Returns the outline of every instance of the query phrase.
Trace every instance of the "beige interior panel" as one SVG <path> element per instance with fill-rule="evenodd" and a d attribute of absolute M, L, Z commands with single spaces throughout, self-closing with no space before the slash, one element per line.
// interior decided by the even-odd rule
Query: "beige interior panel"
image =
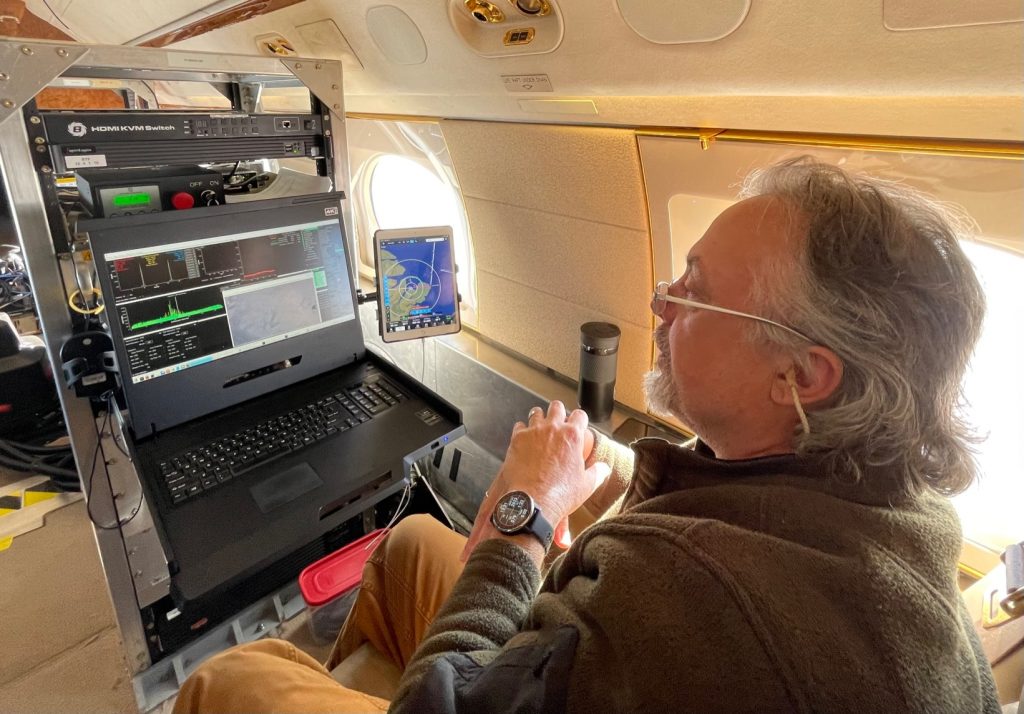
<path fill-rule="evenodd" d="M 584 127 L 454 121 L 444 121 L 442 128 L 465 195 L 642 231 L 647 231 L 639 158 L 634 133 L 628 130 Z"/>
<path fill-rule="evenodd" d="M 573 379 L 578 377 L 579 327 L 584 321 L 601 320 L 617 324 L 623 332 L 618 365 L 617 400 L 641 411 L 643 407 L 641 381 L 652 360 L 651 321 L 648 305 L 652 285 L 650 240 L 636 138 L 631 131 L 599 128 L 446 121 L 441 125 L 463 193 L 474 242 L 477 269 L 478 329 L 485 336 Z"/>
<path fill-rule="evenodd" d="M 530 289 L 489 272 L 478 271 L 478 295 L 480 302 L 479 331 L 484 335 L 521 354 L 525 355 L 570 378 L 577 379 L 579 368 L 579 326 L 586 321 L 608 321 L 617 323 L 622 332 L 618 356 L 615 400 L 639 411 L 645 410 L 641 379 L 650 367 L 653 348 L 651 327 L 642 328 L 591 308 L 566 301 L 544 292 Z"/>
<path fill-rule="evenodd" d="M 617 322 L 625 320 L 645 328 L 650 322 L 649 300 L 651 291 L 650 269 L 651 249 L 648 233 L 476 198 L 466 198 L 466 204 L 475 236 L 477 268 L 504 277 L 517 284 L 549 293 L 559 298 L 615 316 Z M 482 235 L 495 239 L 481 239 Z"/>

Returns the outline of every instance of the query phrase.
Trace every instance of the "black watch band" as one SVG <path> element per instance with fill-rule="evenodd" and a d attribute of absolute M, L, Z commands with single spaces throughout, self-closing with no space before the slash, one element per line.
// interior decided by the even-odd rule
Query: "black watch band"
<path fill-rule="evenodd" d="M 538 507 L 535 507 L 533 516 L 523 529 L 533 535 L 539 540 L 546 551 L 549 549 L 553 540 L 554 528 L 543 515 Z"/>

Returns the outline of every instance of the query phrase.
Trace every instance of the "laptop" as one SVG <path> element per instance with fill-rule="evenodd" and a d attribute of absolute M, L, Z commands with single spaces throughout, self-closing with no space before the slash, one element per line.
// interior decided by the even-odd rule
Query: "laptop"
<path fill-rule="evenodd" d="M 366 351 L 360 324 L 350 258 L 340 215 L 340 193 L 166 212 L 81 221 L 78 231 L 88 234 L 119 367 L 138 470 L 168 558 L 174 601 L 185 603 L 220 593 L 273 565 L 403 488 L 409 464 L 465 432 L 459 410 Z"/>

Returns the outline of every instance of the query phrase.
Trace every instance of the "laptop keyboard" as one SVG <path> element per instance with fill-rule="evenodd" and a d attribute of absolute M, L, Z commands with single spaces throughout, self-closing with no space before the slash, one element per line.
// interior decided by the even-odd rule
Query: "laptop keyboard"
<path fill-rule="evenodd" d="M 357 427 L 405 399 L 402 391 L 378 375 L 362 383 L 332 394 L 234 433 L 200 445 L 163 460 L 158 464 L 172 503 L 178 504 L 201 495 L 234 478 L 287 454 L 295 452 L 335 434 Z"/>

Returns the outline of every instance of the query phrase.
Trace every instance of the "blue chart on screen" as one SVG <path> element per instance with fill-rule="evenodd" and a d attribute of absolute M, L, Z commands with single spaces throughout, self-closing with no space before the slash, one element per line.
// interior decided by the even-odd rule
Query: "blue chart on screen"
<path fill-rule="evenodd" d="M 421 241 L 397 241 L 382 245 L 380 256 L 387 294 L 384 301 L 389 310 L 389 322 L 411 321 L 418 322 L 417 318 L 424 318 L 453 315 L 456 307 L 456 293 L 453 274 L 450 243 L 442 239 Z"/>

